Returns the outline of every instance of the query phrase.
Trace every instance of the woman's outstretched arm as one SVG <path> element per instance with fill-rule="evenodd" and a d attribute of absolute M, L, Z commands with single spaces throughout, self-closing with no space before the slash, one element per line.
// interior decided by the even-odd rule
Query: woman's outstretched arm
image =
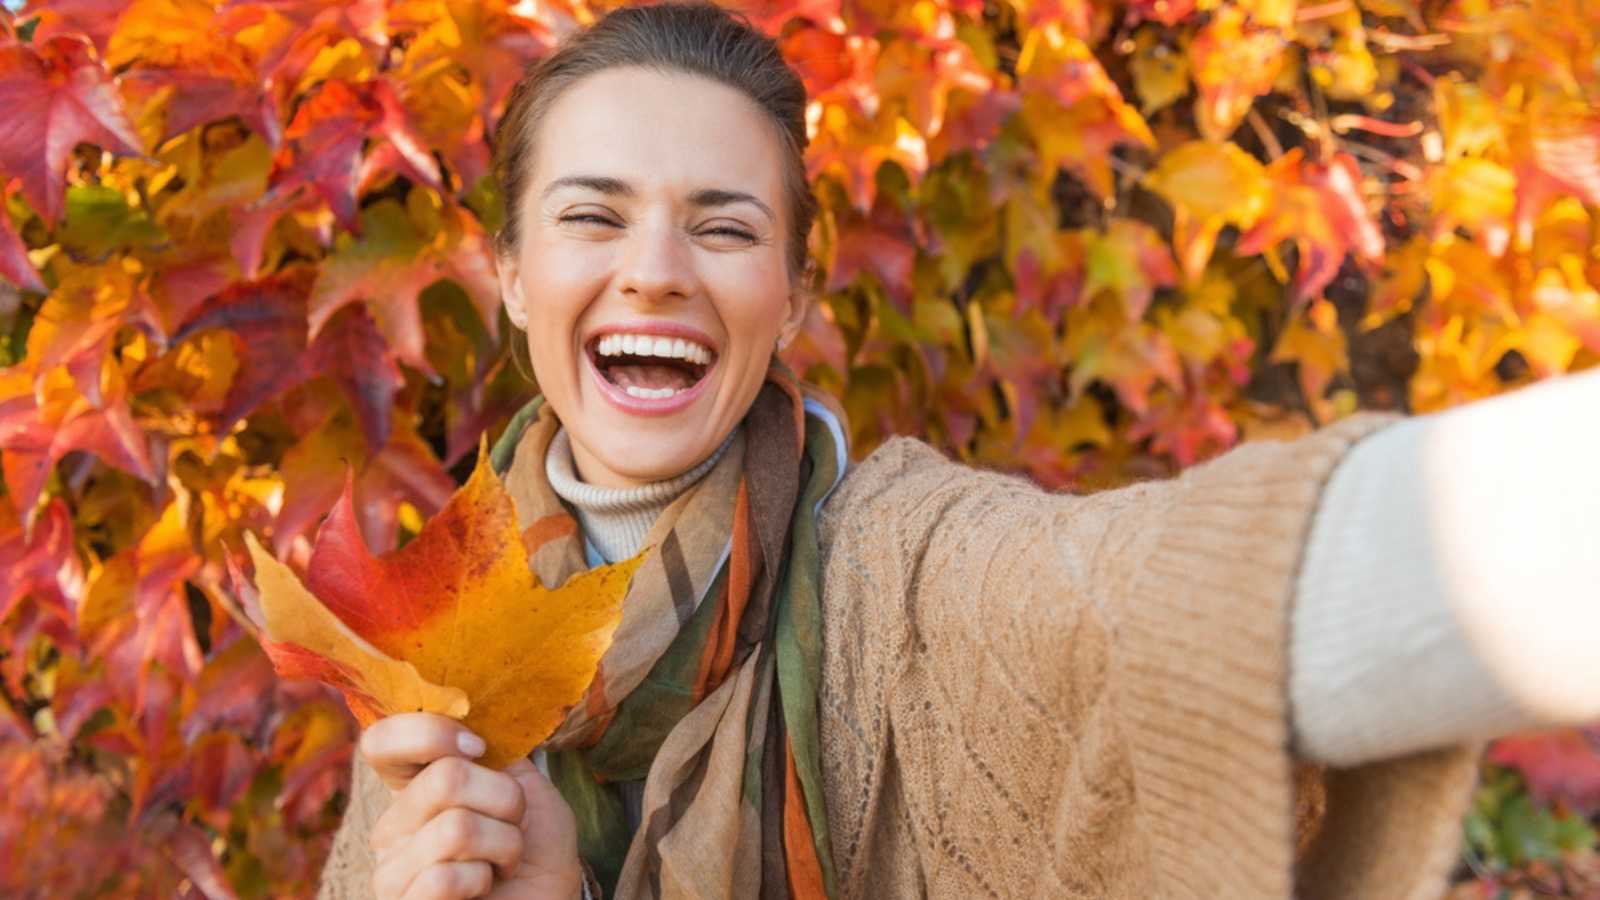
<path fill-rule="evenodd" d="M 861 886 L 856 896 L 892 895 L 907 883 L 929 895 L 1329 897 L 1424 896 L 1438 891 L 1453 860 L 1476 766 L 1477 747 L 1465 745 L 1364 766 L 1321 780 L 1291 754 L 1289 684 L 1290 611 L 1314 512 L 1329 475 L 1354 444 L 1397 419 L 1363 414 L 1295 441 L 1250 443 L 1172 478 L 1084 496 L 1049 494 L 1026 482 L 953 464 L 916 441 L 892 441 L 852 472 L 825 509 L 821 726 L 832 849 L 842 882 Z M 884 861 L 918 858 L 916 871 L 899 871 Z"/>
<path fill-rule="evenodd" d="M 1558 379 L 1447 411 L 1398 422 L 1358 444 L 1333 472 L 1316 514 L 1296 592 L 1290 658 L 1293 723 L 1297 748 L 1311 759 L 1345 766 L 1532 727 L 1580 723 L 1600 719 L 1600 492 L 1600 371 Z"/>

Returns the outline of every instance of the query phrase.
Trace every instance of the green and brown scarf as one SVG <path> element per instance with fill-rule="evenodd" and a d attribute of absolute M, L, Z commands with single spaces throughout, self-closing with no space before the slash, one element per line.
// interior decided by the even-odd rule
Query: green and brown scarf
<path fill-rule="evenodd" d="M 668 507 L 647 536 L 648 555 L 631 582 L 620 627 L 586 696 L 546 744 L 552 779 L 577 816 L 580 852 L 611 898 L 789 898 L 811 900 L 836 896 L 821 778 L 816 710 L 821 646 L 817 512 L 843 474 L 847 456 L 842 415 L 821 395 L 775 365 L 729 448 L 709 473 Z M 576 521 L 552 490 L 545 476 L 545 454 L 560 425 L 550 409 L 536 398 L 516 415 L 492 451 L 492 463 L 515 501 L 532 569 L 545 584 L 558 584 L 587 566 L 584 542 Z M 617 782 L 646 779 L 640 828 L 631 836 Z"/>

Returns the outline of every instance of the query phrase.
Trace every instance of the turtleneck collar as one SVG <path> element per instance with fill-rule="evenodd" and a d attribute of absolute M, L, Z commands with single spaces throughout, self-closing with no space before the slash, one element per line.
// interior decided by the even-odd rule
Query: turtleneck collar
<path fill-rule="evenodd" d="M 569 437 L 563 428 L 551 440 L 545 460 L 546 476 L 554 493 L 573 508 L 584 535 L 594 550 L 608 563 L 626 559 L 636 554 L 657 518 L 668 506 L 709 472 L 726 451 L 733 438 L 733 433 L 702 463 L 674 478 L 629 488 L 607 488 L 584 483 L 577 473 Z"/>

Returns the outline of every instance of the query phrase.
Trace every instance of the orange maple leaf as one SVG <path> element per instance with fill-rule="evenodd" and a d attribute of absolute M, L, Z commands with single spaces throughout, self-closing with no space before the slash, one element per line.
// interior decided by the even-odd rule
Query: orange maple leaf
<path fill-rule="evenodd" d="M 582 699 L 620 621 L 623 596 L 642 557 L 575 575 L 559 589 L 545 589 L 530 571 L 512 502 L 487 462 L 486 442 L 481 441 L 477 466 L 467 482 L 406 546 L 374 557 L 361 536 L 353 510 L 351 481 L 319 532 L 304 584 L 248 535 L 247 542 L 254 561 L 267 650 L 280 674 L 318 678 L 340 688 L 363 727 L 388 713 L 421 710 L 457 717 L 489 744 L 481 764 L 498 768 L 525 756 L 553 732 L 569 709 Z"/>

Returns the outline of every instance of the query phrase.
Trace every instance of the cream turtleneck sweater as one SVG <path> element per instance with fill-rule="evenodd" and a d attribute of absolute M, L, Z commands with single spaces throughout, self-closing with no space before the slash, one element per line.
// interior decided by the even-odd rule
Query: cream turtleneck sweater
<path fill-rule="evenodd" d="M 546 475 L 553 491 L 572 508 L 588 543 L 606 563 L 631 558 L 637 553 L 654 522 L 669 505 L 713 468 L 732 442 L 735 431 L 704 461 L 675 478 L 630 488 L 605 488 L 583 482 L 577 471 L 568 434 L 563 428 L 552 438 L 545 461 Z"/>

